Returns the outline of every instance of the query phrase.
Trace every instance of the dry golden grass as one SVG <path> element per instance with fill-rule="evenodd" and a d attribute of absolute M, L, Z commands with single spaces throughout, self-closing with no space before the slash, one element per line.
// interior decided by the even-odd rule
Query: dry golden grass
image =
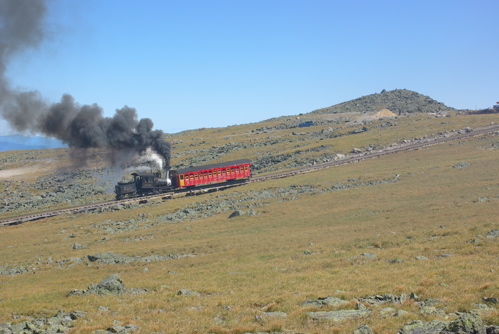
<path fill-rule="evenodd" d="M 345 308 L 355 308 L 355 298 L 384 293 L 407 294 L 414 292 L 422 299 L 438 299 L 447 313 L 476 309 L 484 297 L 499 296 L 496 271 L 499 240 L 485 238 L 487 231 L 499 228 L 498 214 L 499 188 L 497 180 L 498 149 L 482 150 L 499 141 L 497 137 L 490 136 L 440 145 L 324 170 L 295 177 L 248 185 L 232 190 L 195 197 L 180 197 L 174 200 L 133 209 L 97 214 L 67 215 L 0 229 L 0 263 L 10 266 L 29 265 L 38 269 L 18 276 L 0 276 L 0 322 L 12 321 L 11 314 L 52 316 L 58 309 L 87 311 L 87 317 L 77 321 L 74 333 L 86 333 L 113 325 L 113 321 L 138 324 L 141 333 L 238 333 L 262 331 L 287 331 L 317 333 L 349 333 L 365 322 L 377 333 L 394 333 L 406 323 L 414 319 L 429 320 L 442 317 L 419 314 L 419 306 L 412 301 L 375 307 L 368 318 L 335 323 L 311 320 L 306 313 L 320 308 L 300 306 L 305 300 L 332 295 L 351 301 Z M 150 228 L 112 234 L 91 226 L 110 220 L 127 220 L 145 213 L 154 218 L 199 201 L 217 201 L 220 194 L 238 198 L 251 191 L 276 190 L 293 185 L 310 185 L 318 189 L 330 189 L 337 182 L 344 184 L 394 179 L 400 173 L 399 181 L 373 185 L 365 185 L 328 192 L 296 195 L 297 199 L 286 201 L 275 198 L 256 200 L 258 216 L 245 215 L 228 219 L 230 211 L 202 219 L 160 224 Z M 487 124 L 494 118 L 458 116 L 438 120 L 421 116 L 397 121 L 399 129 L 377 128 L 362 134 L 331 139 L 334 150 L 343 152 L 366 145 L 376 139 L 387 144 L 400 140 L 440 131 Z M 107 265 L 87 262 L 59 266 L 55 261 L 105 252 L 110 251 L 131 256 L 182 254 L 192 253 L 197 256 L 155 262 Z M 148 288 L 146 294 L 111 296 L 65 296 L 73 288 L 83 289 L 92 283 L 97 283 L 113 273 L 118 273 L 128 288 Z M 215 137 L 216 129 L 206 129 L 184 138 L 184 144 L 200 136 L 210 145 L 223 142 L 222 136 L 233 132 L 245 137 L 257 124 L 229 128 Z M 387 306 L 409 312 L 408 316 L 380 318 L 380 309 Z M 497 311 L 482 315 L 486 322 L 499 324 L 499 315 Z M 177 296 L 179 289 L 197 290 L 202 296 Z M 287 318 L 264 318 L 264 312 L 286 312 Z M 471 164 L 466 168 L 452 168 L 462 160 Z M 376 259 L 367 259 L 358 255 L 375 252 Z M 82 249 L 72 249 L 73 242 L 85 245 Z M 416 260 L 417 256 L 426 256 L 428 260 Z M 99 310 L 99 306 L 107 306 L 109 311 Z M 142 236 L 143 240 L 124 242 Z M 390 263 L 395 258 L 405 262 Z M 248 157 L 256 153 L 248 149 Z M 54 263 L 45 263 L 50 256 Z M 466 242 L 479 238 L 481 242 Z"/>

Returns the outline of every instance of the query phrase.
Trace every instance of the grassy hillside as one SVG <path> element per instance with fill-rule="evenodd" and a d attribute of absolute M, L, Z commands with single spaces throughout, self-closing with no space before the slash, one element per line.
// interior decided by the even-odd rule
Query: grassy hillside
<path fill-rule="evenodd" d="M 394 333 L 413 320 L 453 320 L 459 312 L 479 311 L 484 323 L 499 325 L 498 306 L 481 298 L 499 297 L 499 286 L 496 279 L 498 240 L 493 231 L 499 228 L 497 213 L 499 194 L 496 165 L 499 158 L 499 137 L 490 135 L 440 145 L 328 169 L 290 178 L 252 184 L 221 192 L 80 214 L 62 216 L 5 228 L 0 231 L 0 323 L 18 323 L 30 317 L 51 317 L 59 310 L 66 312 L 81 310 L 86 314 L 75 321 L 72 333 L 91 333 L 114 326 L 137 325 L 139 333 L 229 333 L 262 332 L 351 333 L 361 324 L 368 324 L 375 333 Z M 419 113 L 397 118 L 366 118 L 359 114 L 326 115 L 313 113 L 307 115 L 283 117 L 258 123 L 214 129 L 198 129 L 171 136 L 174 154 L 171 164 L 177 167 L 242 158 L 253 159 L 258 174 L 334 159 L 337 154 L 349 154 L 353 148 L 368 150 L 427 136 L 450 133 L 463 128 L 481 126 L 499 121 L 499 115 L 455 115 L 440 117 Z M 58 177 L 67 183 L 75 169 L 67 149 L 34 151 L 0 152 L 0 185 L 7 204 L 22 198 L 28 203 L 30 194 L 50 193 L 59 186 Z M 97 176 L 109 173 L 103 154 L 96 153 L 73 177 L 73 189 L 80 183 L 102 187 Z M 67 294 L 74 289 L 84 290 L 113 274 L 118 274 L 129 291 L 119 295 Z M 365 317 L 337 321 L 317 319 L 313 311 L 358 310 L 360 302 L 369 312 Z M 105 192 L 75 200 L 76 192 L 66 191 L 54 205 L 64 206 L 66 201 L 95 201 L 113 197 Z M 6 204 L 2 216 L 37 210 L 38 205 L 16 206 Z M 333 295 L 347 302 L 336 306 L 307 302 Z M 384 304 L 372 304 L 369 297 L 386 294 L 398 296 Z M 298 122 L 312 119 L 316 126 L 297 129 Z M 241 215 L 228 218 L 236 209 Z"/>

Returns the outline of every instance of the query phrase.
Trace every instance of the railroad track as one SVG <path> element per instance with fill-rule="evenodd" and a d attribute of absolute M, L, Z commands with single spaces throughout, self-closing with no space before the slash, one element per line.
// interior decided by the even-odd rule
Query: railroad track
<path fill-rule="evenodd" d="M 341 159 L 321 163 L 288 171 L 279 172 L 253 177 L 250 182 L 256 182 L 287 177 L 306 173 L 327 168 L 356 162 L 372 158 L 380 157 L 388 154 L 399 153 L 404 151 L 415 150 L 425 147 L 468 138 L 481 135 L 499 132 L 499 124 L 485 127 L 477 128 L 469 132 L 461 133 L 446 137 L 439 137 L 429 138 L 424 141 L 414 143 L 402 144 L 396 147 L 386 147 L 380 150 L 360 153 Z"/>
<path fill-rule="evenodd" d="M 386 147 L 382 149 L 369 152 L 365 152 L 349 156 L 342 159 L 330 161 L 296 169 L 257 176 L 252 177 L 248 182 L 259 182 L 267 180 L 289 177 L 331 167 L 347 164 L 378 157 L 410 150 L 414 150 L 429 146 L 468 138 L 481 135 L 499 132 L 499 125 L 491 125 L 485 127 L 477 128 L 465 133 L 460 133 L 446 137 L 435 137 L 413 143 L 401 144 L 396 147 Z M 28 221 L 32 221 L 68 213 L 75 213 L 89 211 L 110 206 L 135 202 L 147 202 L 151 200 L 165 199 L 169 199 L 177 195 L 195 195 L 222 190 L 238 186 L 248 181 L 243 181 L 224 184 L 209 185 L 193 189 L 185 189 L 159 194 L 126 199 L 109 201 L 60 209 L 46 211 L 24 215 L 4 218 L 0 218 L 0 227 L 20 224 Z"/>

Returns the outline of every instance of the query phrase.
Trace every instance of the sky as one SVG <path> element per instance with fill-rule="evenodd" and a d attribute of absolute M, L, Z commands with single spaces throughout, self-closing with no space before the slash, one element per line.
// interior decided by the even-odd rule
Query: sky
<path fill-rule="evenodd" d="M 103 108 L 105 116 L 111 116 L 125 105 L 136 109 L 139 117 L 152 119 L 155 128 L 170 133 L 205 127 L 219 127 L 256 122 L 274 117 L 304 113 L 382 91 L 400 88 L 416 91 L 458 109 L 478 109 L 490 107 L 499 100 L 499 0 L 441 0 L 437 1 L 365 0 L 338 1 L 334 0 L 184 0 L 49 0 L 45 19 L 47 30 L 44 40 L 34 48 L 23 50 L 10 58 L 6 67 L 5 76 L 13 87 L 20 90 L 37 90 L 48 103 L 58 102 L 63 94 L 70 93 L 79 104 L 97 104 Z M 0 123 L 0 135 L 14 134 L 3 119 Z"/>

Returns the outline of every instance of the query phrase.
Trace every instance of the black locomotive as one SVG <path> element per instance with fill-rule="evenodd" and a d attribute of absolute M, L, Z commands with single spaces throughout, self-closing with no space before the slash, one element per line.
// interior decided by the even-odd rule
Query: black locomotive
<path fill-rule="evenodd" d="M 161 178 L 161 172 L 156 173 L 132 173 L 133 181 L 129 182 L 119 182 L 115 187 L 116 198 L 117 200 L 121 199 L 125 197 L 132 197 L 161 193 L 173 189 L 170 178 Z"/>

